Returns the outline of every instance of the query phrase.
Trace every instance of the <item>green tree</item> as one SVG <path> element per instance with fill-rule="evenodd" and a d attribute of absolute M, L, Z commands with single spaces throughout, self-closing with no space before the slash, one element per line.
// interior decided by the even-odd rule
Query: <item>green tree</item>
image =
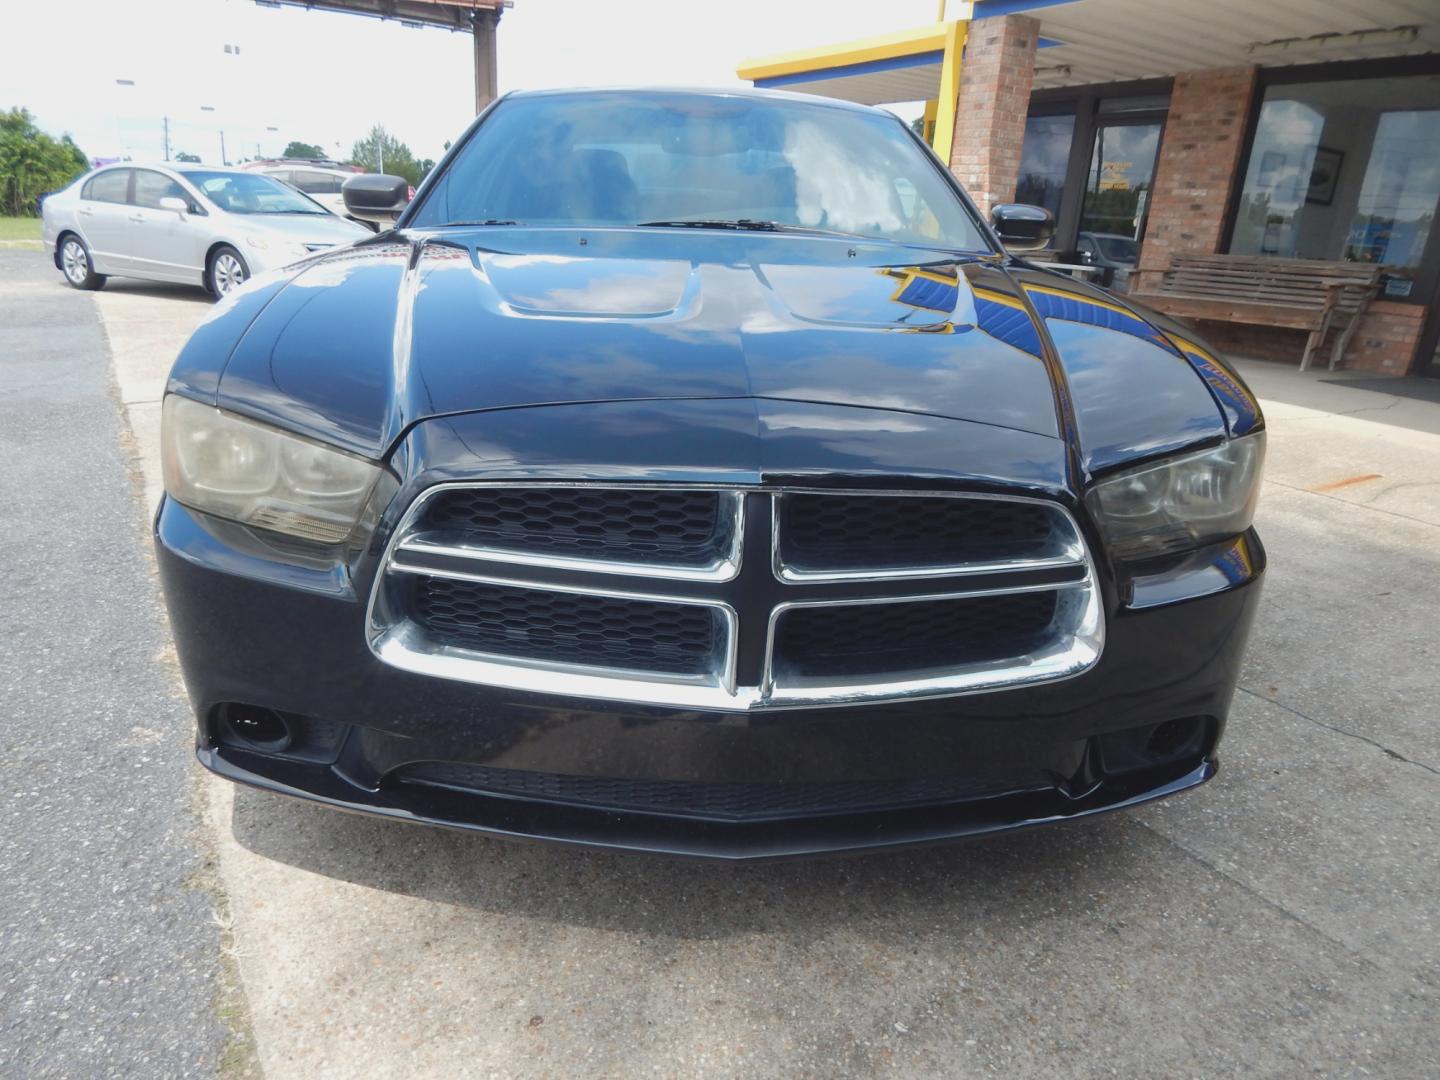
<path fill-rule="evenodd" d="M 409 148 L 378 124 L 372 127 L 367 136 L 353 145 L 350 163 L 358 165 L 370 171 L 404 177 L 412 186 L 418 185 L 423 175 L 422 163 L 416 160 Z"/>
<path fill-rule="evenodd" d="M 292 140 L 285 148 L 281 156 L 287 158 L 300 158 L 319 159 L 328 157 L 319 144 L 310 144 Z"/>
<path fill-rule="evenodd" d="M 0 214 L 11 216 L 33 216 L 38 212 L 37 197 L 43 193 L 60 189 L 89 168 L 88 159 L 67 134 L 57 139 L 39 130 L 27 108 L 13 108 L 0 114 Z"/>
<path fill-rule="evenodd" d="M 197 155 L 185 152 L 177 152 L 174 156 L 176 161 L 186 163 L 200 163 L 202 159 Z"/>

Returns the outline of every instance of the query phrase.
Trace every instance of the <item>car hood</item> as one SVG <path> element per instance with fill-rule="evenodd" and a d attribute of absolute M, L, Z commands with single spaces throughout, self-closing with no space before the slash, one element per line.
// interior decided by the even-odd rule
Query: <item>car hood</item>
<path fill-rule="evenodd" d="M 219 403 L 370 455 L 382 455 L 410 425 L 437 416 L 547 405 L 673 399 L 760 399 L 933 416 L 1073 441 L 1091 469 L 1224 435 L 1226 416 L 1195 361 L 1147 319 L 1096 291 L 1050 273 L 1008 270 L 996 260 L 917 248 L 803 236 L 619 229 L 585 231 L 501 228 L 432 234 L 391 234 L 314 261 L 229 301 L 236 315 L 218 314 L 196 337 L 223 342 L 226 324 L 246 324 L 226 363 L 207 373 L 205 358 L 181 356 L 171 387 L 214 395 Z"/>
<path fill-rule="evenodd" d="M 261 232 L 295 242 L 306 243 L 346 244 L 375 235 L 371 231 L 358 224 L 331 213 L 319 214 L 258 214 L 230 215 L 235 222 L 249 232 Z"/>

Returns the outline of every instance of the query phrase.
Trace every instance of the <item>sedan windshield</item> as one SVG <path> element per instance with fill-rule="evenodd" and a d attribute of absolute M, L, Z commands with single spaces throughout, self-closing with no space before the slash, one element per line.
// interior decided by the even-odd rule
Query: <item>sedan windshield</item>
<path fill-rule="evenodd" d="M 711 95 L 606 93 L 521 96 L 500 103 L 438 180 L 408 224 L 414 228 L 473 223 L 579 226 L 693 225 L 698 227 L 815 230 L 952 249 L 989 250 L 982 234 L 938 169 L 895 116 L 821 104 Z"/>
<path fill-rule="evenodd" d="M 222 172 L 187 171 L 183 176 L 222 210 L 238 214 L 304 214 L 325 215 L 328 211 L 297 191 L 263 174 Z"/>

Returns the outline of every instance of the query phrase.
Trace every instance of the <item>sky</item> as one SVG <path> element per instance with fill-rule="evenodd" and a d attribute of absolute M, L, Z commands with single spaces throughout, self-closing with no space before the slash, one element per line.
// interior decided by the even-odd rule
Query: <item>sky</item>
<path fill-rule="evenodd" d="M 366 17 L 258 5 L 251 0 L 67 0 L 63 5 L 27 4 L 8 12 L 0 52 L 0 108 L 27 106 L 45 131 L 70 133 L 88 156 L 161 160 L 165 117 L 169 119 L 171 147 L 219 163 L 222 131 L 228 159 L 276 155 L 291 139 L 320 145 L 328 154 L 343 157 L 374 123 L 381 123 L 421 158 L 436 158 L 473 117 L 471 38 L 439 29 L 415 29 Z M 516 0 L 498 27 L 499 90 L 596 85 L 736 86 L 735 66 L 743 59 L 923 25 L 936 19 L 937 0 Z M 898 107 L 904 117 L 918 114 L 919 106 Z"/>

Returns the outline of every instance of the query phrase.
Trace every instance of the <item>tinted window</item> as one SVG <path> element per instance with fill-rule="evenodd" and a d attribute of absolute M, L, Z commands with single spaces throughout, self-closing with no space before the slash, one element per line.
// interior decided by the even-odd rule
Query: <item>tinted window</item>
<path fill-rule="evenodd" d="M 127 193 L 130 169 L 115 169 L 97 174 L 88 181 L 82 190 L 82 198 L 105 202 L 125 203 L 128 197 Z"/>
<path fill-rule="evenodd" d="M 834 106 L 745 98 L 673 94 L 590 93 L 545 95 L 511 99 L 498 106 L 442 177 L 410 224 L 423 227 L 463 221 L 514 220 L 533 225 L 631 225 L 650 221 L 745 218 L 948 247 L 987 250 L 981 234 L 936 167 L 896 117 Z"/>
<path fill-rule="evenodd" d="M 180 184 L 171 178 L 160 173 L 144 169 L 135 171 L 134 204 L 141 207 L 160 209 L 160 199 L 166 197 L 182 198 L 187 204 L 191 201 L 188 193 L 184 191 Z"/>
<path fill-rule="evenodd" d="M 256 173 L 188 171 L 186 179 L 224 211 L 240 214 L 328 214 L 323 207 L 269 176 Z"/>
<path fill-rule="evenodd" d="M 1058 216 L 1071 148 L 1075 119 L 1073 115 L 1033 117 L 1027 118 L 1016 196 L 1017 202 L 1043 206 Z"/>
<path fill-rule="evenodd" d="M 291 175 L 291 183 L 302 191 L 311 194 L 337 194 L 341 191 L 342 179 L 337 176 L 315 171 L 302 171 L 294 171 Z"/>

